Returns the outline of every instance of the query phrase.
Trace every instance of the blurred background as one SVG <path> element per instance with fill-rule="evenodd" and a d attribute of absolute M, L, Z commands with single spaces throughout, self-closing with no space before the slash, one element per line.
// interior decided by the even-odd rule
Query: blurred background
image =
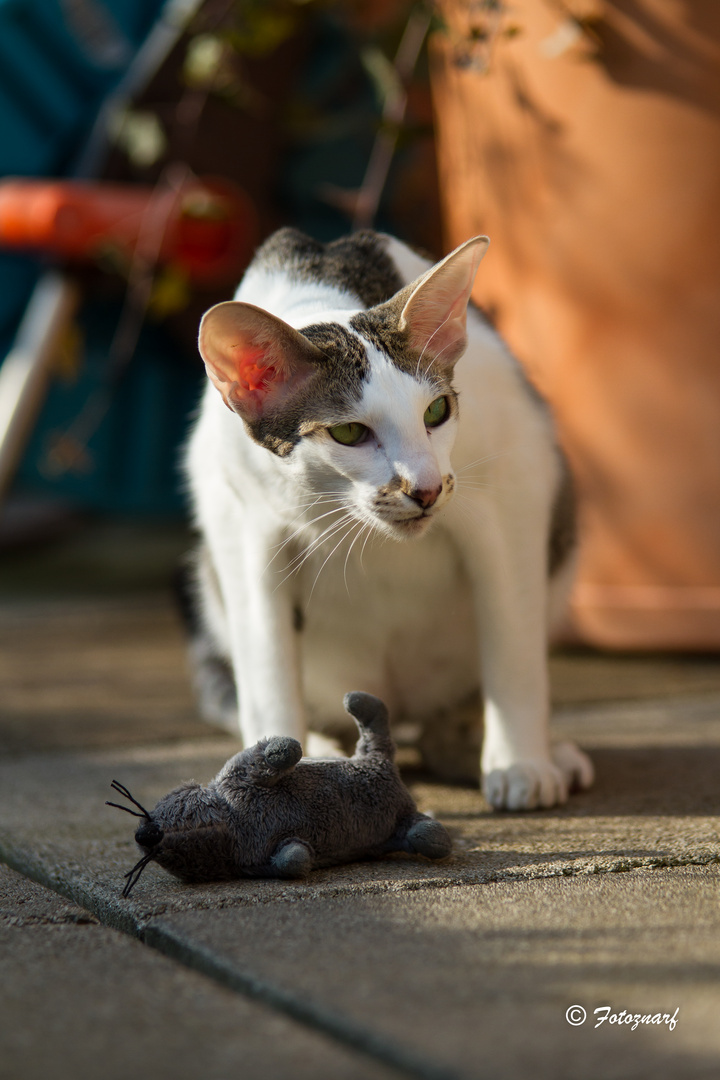
<path fill-rule="evenodd" d="M 0 0 L 0 358 L 0 549 L 0 589 L 5 597 L 138 590 L 166 585 L 179 556 L 190 544 L 177 460 L 205 379 L 196 347 L 198 321 L 206 307 L 231 296 L 257 244 L 282 224 L 292 223 L 326 241 L 367 222 L 398 233 L 437 254 L 442 248 L 426 40 L 432 13 L 420 5 L 243 0 Z"/>
<path fill-rule="evenodd" d="M 713 654 L 720 648 L 720 236 L 720 6 L 712 0 L 355 0 L 0 0 L 0 436 L 0 600 L 73 595 L 125 595 L 166 588 L 178 558 L 191 542 L 177 460 L 205 376 L 194 343 L 201 313 L 231 293 L 258 243 L 281 224 L 293 224 L 324 241 L 366 224 L 386 230 L 438 257 L 471 235 L 485 231 L 493 241 L 474 293 L 554 408 L 580 495 L 581 559 L 566 640 L 587 648 Z"/>

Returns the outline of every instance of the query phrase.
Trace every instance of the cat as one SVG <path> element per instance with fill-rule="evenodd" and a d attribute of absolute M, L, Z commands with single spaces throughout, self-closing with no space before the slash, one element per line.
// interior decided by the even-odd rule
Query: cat
<path fill-rule="evenodd" d="M 434 265 L 395 238 L 365 230 L 325 245 L 287 227 L 267 239 L 245 273 L 234 300 L 211 307 L 200 324 L 199 347 L 209 379 L 184 463 L 201 542 L 195 569 L 197 628 L 191 650 L 204 717 L 239 729 L 246 746 L 265 736 L 286 735 L 303 740 L 307 725 L 327 730 L 347 689 L 362 689 L 387 701 L 392 715 L 429 723 L 466 701 L 481 684 L 484 698 L 483 791 L 493 808 L 514 810 L 564 803 L 570 789 L 592 784 L 590 760 L 569 742 L 553 748 L 548 735 L 547 629 L 567 594 L 574 554 L 571 485 L 548 409 L 496 332 L 469 301 L 477 269 L 490 241 L 475 236 Z"/>

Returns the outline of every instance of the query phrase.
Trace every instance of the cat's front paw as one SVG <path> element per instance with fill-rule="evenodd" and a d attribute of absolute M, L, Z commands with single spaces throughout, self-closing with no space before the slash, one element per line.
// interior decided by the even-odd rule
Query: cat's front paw
<path fill-rule="evenodd" d="M 529 810 L 539 808 L 548 808 L 566 803 L 570 791 L 590 787 L 595 776 L 591 760 L 571 742 L 563 742 L 552 746 L 551 758 L 537 757 L 517 761 L 506 767 L 494 768 L 484 765 L 482 782 L 483 794 L 493 808 L 508 810 Z"/>
<path fill-rule="evenodd" d="M 483 795 L 494 809 L 515 811 L 552 807 L 566 802 L 568 797 L 568 785 L 561 769 L 548 759 L 534 758 L 515 762 L 506 768 L 495 768 L 483 772 L 482 783 Z"/>

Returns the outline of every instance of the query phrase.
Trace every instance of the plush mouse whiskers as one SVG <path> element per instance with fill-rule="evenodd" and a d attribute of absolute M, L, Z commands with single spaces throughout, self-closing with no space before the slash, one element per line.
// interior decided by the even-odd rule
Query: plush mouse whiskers
<path fill-rule="evenodd" d="M 145 868 L 155 857 L 153 851 L 142 857 L 131 870 L 124 875 L 126 882 L 121 894 L 123 898 L 127 898 L 139 880 Z"/>
<path fill-rule="evenodd" d="M 119 809 L 137 817 L 145 819 L 149 823 L 153 822 L 150 813 L 134 798 L 126 787 L 116 780 L 112 780 L 111 788 L 133 803 L 142 812 L 140 813 L 125 806 L 111 801 L 106 801 L 106 805 Z M 154 857 L 154 852 L 149 852 L 143 856 L 129 872 L 124 875 L 126 883 L 122 891 L 122 897 L 127 898 L 138 881 L 144 869 Z"/>
<path fill-rule="evenodd" d="M 108 801 L 104 804 L 120 809 L 137 817 L 143 817 L 150 820 L 150 814 L 131 794 L 127 788 L 116 780 L 111 781 L 111 788 L 133 803 L 142 812 L 138 813 L 123 805 Z"/>

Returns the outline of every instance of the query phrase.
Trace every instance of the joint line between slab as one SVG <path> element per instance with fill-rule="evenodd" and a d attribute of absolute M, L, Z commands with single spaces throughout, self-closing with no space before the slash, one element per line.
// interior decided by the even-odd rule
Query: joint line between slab
<path fill-rule="evenodd" d="M 0 842 L 0 860 L 22 875 L 80 905 L 97 917 L 103 925 L 134 937 L 150 948 L 245 997 L 258 1001 L 302 1024 L 384 1065 L 421 1080 L 461 1080 L 461 1075 L 454 1070 L 419 1058 L 404 1046 L 356 1023 L 348 1017 L 303 1000 L 288 991 L 235 967 L 208 950 L 185 941 L 161 921 L 142 922 L 101 891 L 94 891 L 73 885 L 49 873 L 43 864 L 28 853 L 14 850 Z"/>

